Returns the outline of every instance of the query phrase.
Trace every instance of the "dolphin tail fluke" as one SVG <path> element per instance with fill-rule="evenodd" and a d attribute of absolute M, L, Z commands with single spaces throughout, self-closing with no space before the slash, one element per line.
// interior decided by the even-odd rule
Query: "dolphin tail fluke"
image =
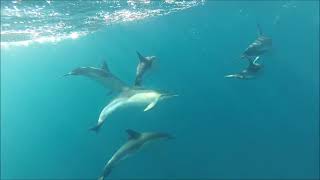
<path fill-rule="evenodd" d="M 99 133 L 99 132 L 101 128 L 102 124 L 98 124 L 88 129 L 91 131 L 95 131 L 93 132 Z"/>

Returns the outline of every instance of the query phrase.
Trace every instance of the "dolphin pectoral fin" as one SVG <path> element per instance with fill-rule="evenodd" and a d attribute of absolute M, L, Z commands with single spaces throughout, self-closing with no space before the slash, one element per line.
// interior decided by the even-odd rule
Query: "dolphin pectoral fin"
<path fill-rule="evenodd" d="M 157 101 L 158 100 L 156 100 L 152 102 L 144 109 L 144 113 L 145 112 L 151 109 L 156 105 Z"/>
<path fill-rule="evenodd" d="M 255 65 L 259 64 L 256 62 L 259 60 L 260 56 L 256 56 L 256 57 L 253 61 L 252 63 Z"/>

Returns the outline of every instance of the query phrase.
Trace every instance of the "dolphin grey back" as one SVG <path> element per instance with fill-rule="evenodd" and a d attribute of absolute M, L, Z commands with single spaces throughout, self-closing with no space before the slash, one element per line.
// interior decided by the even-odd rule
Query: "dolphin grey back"
<path fill-rule="evenodd" d="M 108 67 L 107 63 L 104 61 L 101 68 L 89 67 L 83 67 L 77 68 L 65 75 L 65 76 L 70 75 L 79 75 L 87 77 L 95 81 L 96 81 L 112 91 L 119 92 L 129 89 L 129 88 L 126 83 L 123 82 L 123 81 L 113 74 L 111 72 Z"/>

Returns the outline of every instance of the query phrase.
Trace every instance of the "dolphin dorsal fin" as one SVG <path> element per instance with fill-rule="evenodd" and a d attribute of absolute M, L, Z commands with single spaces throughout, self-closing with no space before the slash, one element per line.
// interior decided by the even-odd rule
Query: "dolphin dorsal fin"
<path fill-rule="evenodd" d="M 106 70 L 104 71 L 109 72 L 109 69 L 107 64 L 106 61 L 103 61 L 102 64 L 101 69 Z"/>
<path fill-rule="evenodd" d="M 259 23 L 257 23 L 257 25 L 258 35 L 261 36 L 263 35 L 263 33 Z"/>
<path fill-rule="evenodd" d="M 142 134 L 138 132 L 131 129 L 127 129 L 126 131 L 128 135 L 128 139 L 136 139 L 140 137 L 141 135 Z"/>
<path fill-rule="evenodd" d="M 136 52 L 139 58 L 140 62 L 143 62 L 147 60 L 144 56 L 142 56 L 137 50 Z"/>

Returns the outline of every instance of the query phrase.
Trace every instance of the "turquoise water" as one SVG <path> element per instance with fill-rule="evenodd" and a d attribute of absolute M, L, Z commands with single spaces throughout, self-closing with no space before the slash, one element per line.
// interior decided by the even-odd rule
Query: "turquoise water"
<path fill-rule="evenodd" d="M 176 136 L 174 140 L 158 142 L 147 146 L 138 153 L 122 161 L 109 176 L 113 179 L 124 178 L 173 178 L 260 179 L 319 179 L 319 1 L 258 1 L 254 2 L 234 1 L 151 2 L 99 1 L 66 2 L 52 1 L 1 1 L 1 179 L 93 179 L 99 176 L 105 164 L 112 155 L 127 139 L 125 129 L 130 128 L 142 132 L 146 131 L 167 132 Z M 154 55 L 158 57 L 155 67 L 144 79 L 145 87 L 177 93 L 179 96 L 161 102 L 152 110 L 143 113 L 143 108 L 134 107 L 121 109 L 112 114 L 98 134 L 88 131 L 96 122 L 102 109 L 114 96 L 107 96 L 107 91 L 97 83 L 82 77 L 61 78 L 62 75 L 79 66 L 98 66 L 106 59 L 112 72 L 129 84 L 133 83 L 138 60 L 135 50 L 147 55 Z M 273 38 L 273 50 L 260 58 L 265 68 L 260 76 L 252 80 L 226 79 L 224 75 L 244 69 L 247 64 L 238 57 L 257 36 L 256 22 L 261 25 L 264 33 Z"/>

